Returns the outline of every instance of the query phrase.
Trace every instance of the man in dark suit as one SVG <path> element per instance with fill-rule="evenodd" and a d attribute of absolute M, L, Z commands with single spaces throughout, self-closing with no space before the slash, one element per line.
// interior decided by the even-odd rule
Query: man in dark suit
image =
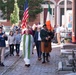
<path fill-rule="evenodd" d="M 34 39 L 36 46 L 37 50 L 38 60 L 41 60 L 41 41 L 40 32 L 41 28 L 39 27 L 38 26 L 36 33 L 35 31 Z"/>

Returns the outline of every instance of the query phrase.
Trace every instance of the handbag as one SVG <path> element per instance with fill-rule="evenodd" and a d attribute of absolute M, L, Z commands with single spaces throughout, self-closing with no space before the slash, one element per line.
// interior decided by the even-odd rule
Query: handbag
<path fill-rule="evenodd" d="M 44 46 L 47 47 L 48 47 L 48 42 L 44 42 Z"/>

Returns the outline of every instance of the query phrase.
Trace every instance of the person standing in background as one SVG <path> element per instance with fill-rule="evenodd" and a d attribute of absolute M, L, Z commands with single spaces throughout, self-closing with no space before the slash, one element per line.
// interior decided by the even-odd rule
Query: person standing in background
<path fill-rule="evenodd" d="M 6 45 L 5 40 L 7 40 L 7 36 L 2 32 L 2 30 L 3 32 L 2 27 L 0 27 L 0 66 L 4 66 L 4 57 L 5 49 Z"/>
<path fill-rule="evenodd" d="M 61 43 L 60 31 L 60 27 L 61 26 L 57 25 L 56 32 L 58 45 L 62 44 Z"/>
<path fill-rule="evenodd" d="M 37 26 L 35 24 L 32 26 L 33 38 L 37 29 Z"/>
<path fill-rule="evenodd" d="M 17 28 L 14 36 L 15 36 L 15 42 L 16 52 L 16 56 L 19 56 L 20 48 L 21 36 L 21 35 L 18 30 Z"/>
<path fill-rule="evenodd" d="M 13 55 L 14 57 L 14 49 L 15 41 L 15 37 L 13 31 L 10 31 L 8 38 L 8 44 L 10 48 L 10 56 Z"/>
<path fill-rule="evenodd" d="M 41 60 L 41 40 L 40 33 L 41 27 L 37 27 L 37 31 L 35 32 L 34 39 L 37 51 L 38 59 L 39 60 Z"/>
<path fill-rule="evenodd" d="M 0 22 L 0 27 L 2 27 L 2 32 L 5 33 L 5 28 L 3 24 L 1 23 Z"/>
<path fill-rule="evenodd" d="M 33 24 L 32 29 L 33 37 L 33 39 L 36 31 L 37 31 L 37 27 L 36 24 Z M 33 50 L 32 53 L 33 54 L 34 54 Z M 34 40 L 35 40 L 35 39 L 34 38 Z"/>

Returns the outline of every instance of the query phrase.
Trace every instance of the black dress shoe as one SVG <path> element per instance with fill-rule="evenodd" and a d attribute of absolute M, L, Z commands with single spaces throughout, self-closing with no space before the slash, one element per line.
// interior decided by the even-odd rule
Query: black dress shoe
<path fill-rule="evenodd" d="M 30 64 L 28 64 L 27 67 L 30 67 Z"/>
<path fill-rule="evenodd" d="M 47 60 L 45 61 L 49 62 L 51 61 Z"/>
<path fill-rule="evenodd" d="M 34 54 L 33 51 L 32 54 Z"/>
<path fill-rule="evenodd" d="M 4 66 L 3 62 L 2 64 L 1 62 L 0 66 Z"/>
<path fill-rule="evenodd" d="M 30 67 L 30 64 L 25 64 L 25 66 Z"/>
<path fill-rule="evenodd" d="M 27 66 L 27 64 L 24 65 Z"/>
<path fill-rule="evenodd" d="M 44 61 L 41 63 L 44 64 L 46 62 Z"/>
<path fill-rule="evenodd" d="M 15 55 L 13 54 L 12 54 L 13 56 Z"/>

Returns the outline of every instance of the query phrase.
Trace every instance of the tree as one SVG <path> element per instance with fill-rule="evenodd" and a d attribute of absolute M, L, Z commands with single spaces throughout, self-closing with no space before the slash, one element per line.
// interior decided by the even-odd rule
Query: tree
<path fill-rule="evenodd" d="M 35 19 L 37 14 L 38 14 L 42 11 L 41 2 L 42 4 L 43 0 L 29 0 L 29 11 L 30 19 Z"/>
<path fill-rule="evenodd" d="M 15 0 L 13 13 L 11 13 L 10 18 L 11 23 L 14 24 L 19 23 L 19 8 L 17 4 L 17 0 Z"/>
<path fill-rule="evenodd" d="M 4 4 L 3 0 L 0 0 L 0 10 L 2 10 L 2 14 L 3 13 L 1 17 L 3 17 L 5 19 L 9 20 L 10 19 L 10 15 L 13 11 L 14 7 L 14 0 L 7 0 L 6 4 L 5 2 Z"/>
<path fill-rule="evenodd" d="M 37 14 L 39 14 L 42 10 L 41 3 L 45 0 L 28 0 L 29 6 L 29 12 L 30 18 L 31 18 L 35 19 Z M 3 15 L 3 18 L 7 18 L 9 21 L 10 17 L 10 14 L 13 12 L 14 8 L 13 9 L 14 5 L 14 0 L 7 0 L 6 4 L 5 2 L 4 4 L 2 0 L 0 0 L 0 9 L 1 9 L 3 13 L 2 17 Z M 24 6 L 25 0 L 18 0 L 18 4 L 20 11 L 20 16 L 19 14 L 20 18 L 21 20 L 23 15 L 24 10 Z"/>

